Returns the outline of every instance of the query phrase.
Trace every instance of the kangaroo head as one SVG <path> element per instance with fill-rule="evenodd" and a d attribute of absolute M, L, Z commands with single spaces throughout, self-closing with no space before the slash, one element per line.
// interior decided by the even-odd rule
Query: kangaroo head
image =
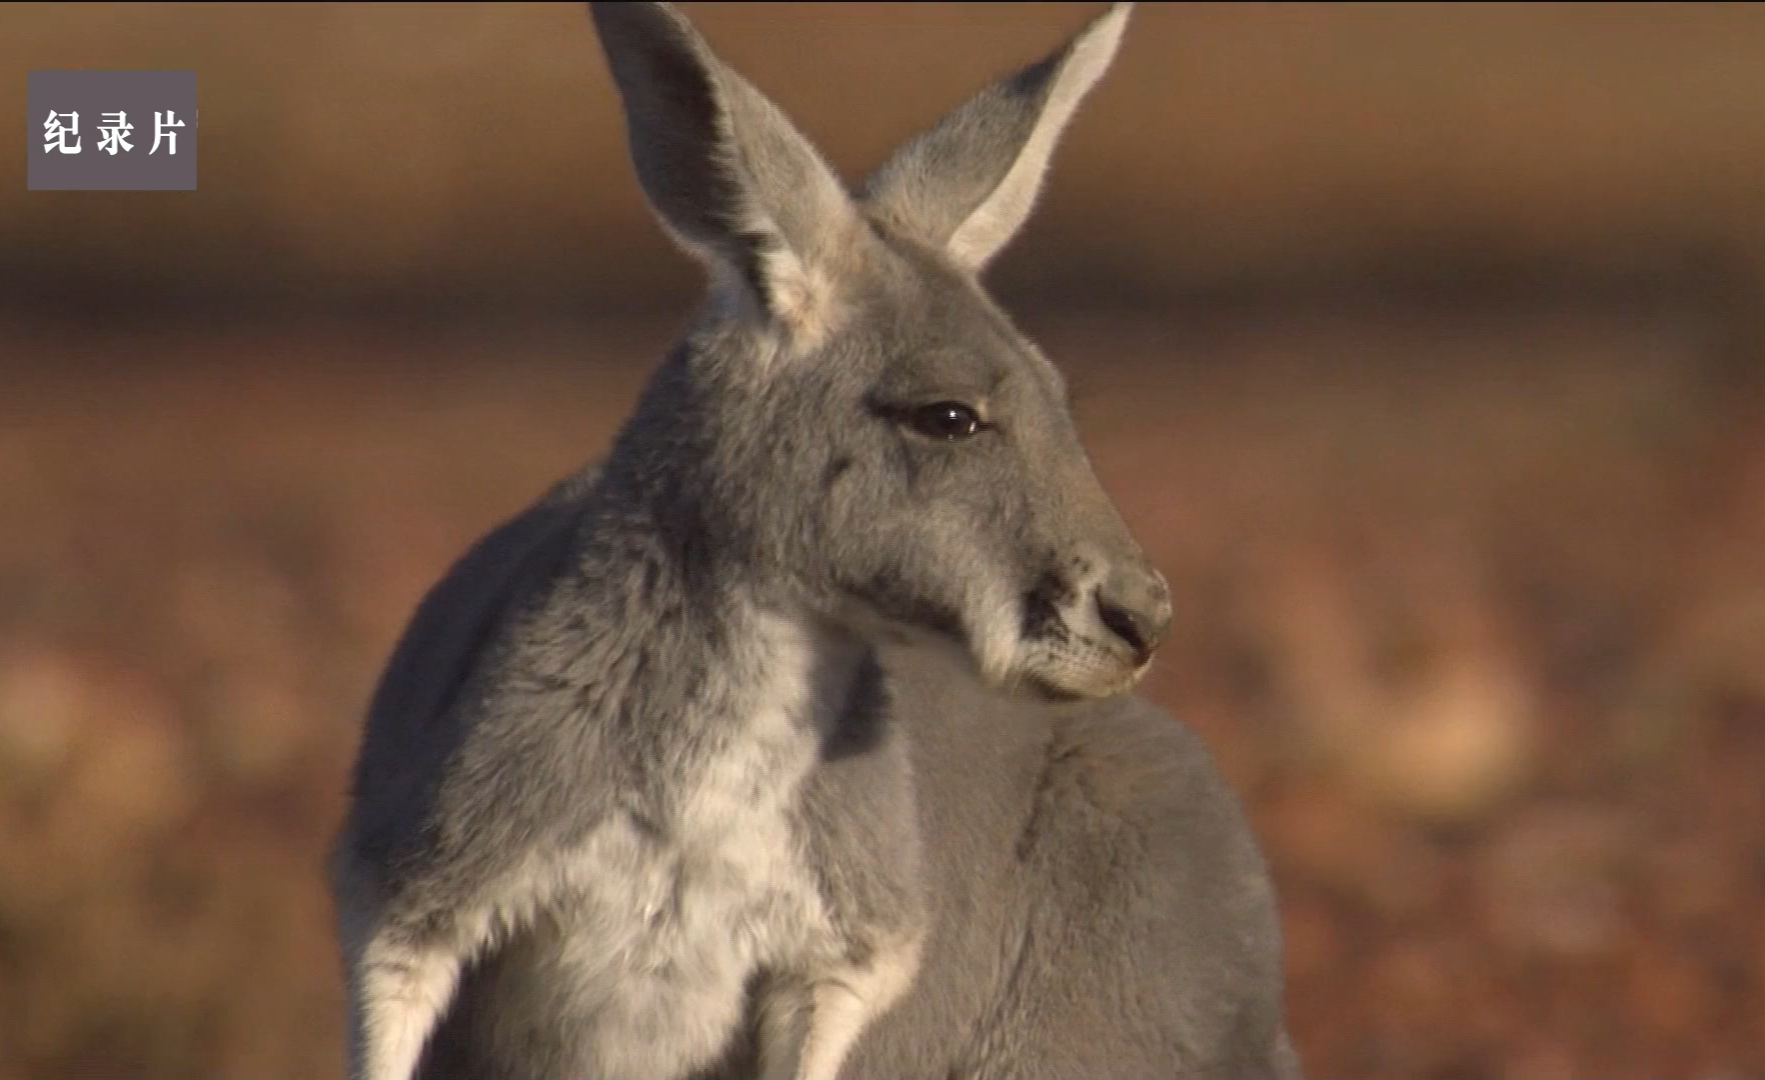
<path fill-rule="evenodd" d="M 1115 694 L 1135 684 L 1171 622 L 1168 592 L 1101 487 L 1077 435 L 1061 375 L 987 295 L 976 277 L 1028 216 L 1060 132 L 1114 57 L 1131 5 L 1117 3 L 1052 55 L 989 87 L 901 149 L 857 192 L 848 189 L 811 144 L 763 94 L 719 59 L 671 4 L 593 3 L 594 19 L 625 109 L 630 150 L 643 191 L 669 234 L 708 268 L 712 289 L 704 314 L 652 383 L 607 464 L 630 477 L 631 494 L 655 493 L 705 557 L 733 557 L 823 615 L 869 634 L 890 628 L 921 630 L 961 646 L 989 685 L 1075 698 Z"/>

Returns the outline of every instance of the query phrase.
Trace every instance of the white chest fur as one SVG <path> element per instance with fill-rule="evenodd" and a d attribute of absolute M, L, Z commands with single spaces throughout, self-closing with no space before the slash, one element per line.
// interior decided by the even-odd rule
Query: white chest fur
<path fill-rule="evenodd" d="M 576 1014 L 594 1017 L 591 1033 L 582 1033 L 583 1067 L 601 1075 L 671 1075 L 691 1070 L 721 1050 L 741 1020 L 748 980 L 757 968 L 813 951 L 832 934 L 815 878 L 809 871 L 790 814 L 801 783 L 817 759 L 818 734 L 809 711 L 819 706 L 812 689 L 815 654 L 808 632 L 781 618 L 759 617 L 731 667 L 730 701 L 743 706 L 681 773 L 662 828 L 644 827 L 628 815 L 611 818 L 567 857 L 558 922 L 558 963 L 569 971 Z"/>

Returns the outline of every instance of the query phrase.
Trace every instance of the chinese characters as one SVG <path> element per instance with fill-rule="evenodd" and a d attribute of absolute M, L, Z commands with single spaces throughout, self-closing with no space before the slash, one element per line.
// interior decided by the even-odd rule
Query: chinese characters
<path fill-rule="evenodd" d="M 60 113 L 51 111 L 44 124 L 45 134 L 44 153 L 57 152 L 64 154 L 77 154 L 83 151 L 78 139 L 78 112 Z"/>
<path fill-rule="evenodd" d="M 26 185 L 30 191 L 195 191 L 201 153 L 196 72 L 173 70 L 38 70 L 26 72 Z"/>
<path fill-rule="evenodd" d="M 51 110 L 43 125 L 45 134 L 44 153 L 79 154 L 83 149 L 79 140 L 79 112 L 59 112 Z M 127 153 L 135 148 L 127 137 L 135 128 L 128 121 L 126 111 L 102 113 L 97 150 L 114 156 L 120 152 Z M 177 154 L 177 130 L 186 126 L 185 121 L 176 118 L 175 110 L 153 111 L 154 138 L 148 154 L 159 154 L 163 145 L 168 156 Z"/>

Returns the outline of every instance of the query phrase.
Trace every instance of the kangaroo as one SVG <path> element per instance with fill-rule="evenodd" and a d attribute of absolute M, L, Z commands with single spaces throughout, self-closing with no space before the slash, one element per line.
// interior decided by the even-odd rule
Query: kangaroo
<path fill-rule="evenodd" d="M 348 1073 L 353 1080 L 553 1080 L 560 1077 L 880 1077 L 1299 1077 L 1283 1011 L 1281 939 L 1270 877 L 1240 807 L 1194 733 L 1131 693 L 1171 625 L 1170 594 L 1100 485 L 1077 435 L 1061 375 L 990 299 L 978 277 L 1030 213 L 1058 137 L 1115 55 L 1132 6 L 1117 3 L 1047 58 L 993 85 L 902 148 L 861 189 L 848 189 L 794 125 L 666 3 L 589 4 L 623 106 L 636 177 L 667 233 L 707 268 L 707 303 L 651 380 L 609 451 L 478 543 L 423 600 L 376 687 L 330 872 L 349 1001 Z"/>

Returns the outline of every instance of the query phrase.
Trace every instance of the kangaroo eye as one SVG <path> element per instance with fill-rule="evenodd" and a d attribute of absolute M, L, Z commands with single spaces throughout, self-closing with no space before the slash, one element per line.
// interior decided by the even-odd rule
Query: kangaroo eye
<path fill-rule="evenodd" d="M 920 407 L 913 410 L 908 417 L 909 424 L 919 433 L 929 438 L 950 441 L 965 439 L 977 433 L 984 425 L 973 409 L 959 402 L 946 401 Z"/>

